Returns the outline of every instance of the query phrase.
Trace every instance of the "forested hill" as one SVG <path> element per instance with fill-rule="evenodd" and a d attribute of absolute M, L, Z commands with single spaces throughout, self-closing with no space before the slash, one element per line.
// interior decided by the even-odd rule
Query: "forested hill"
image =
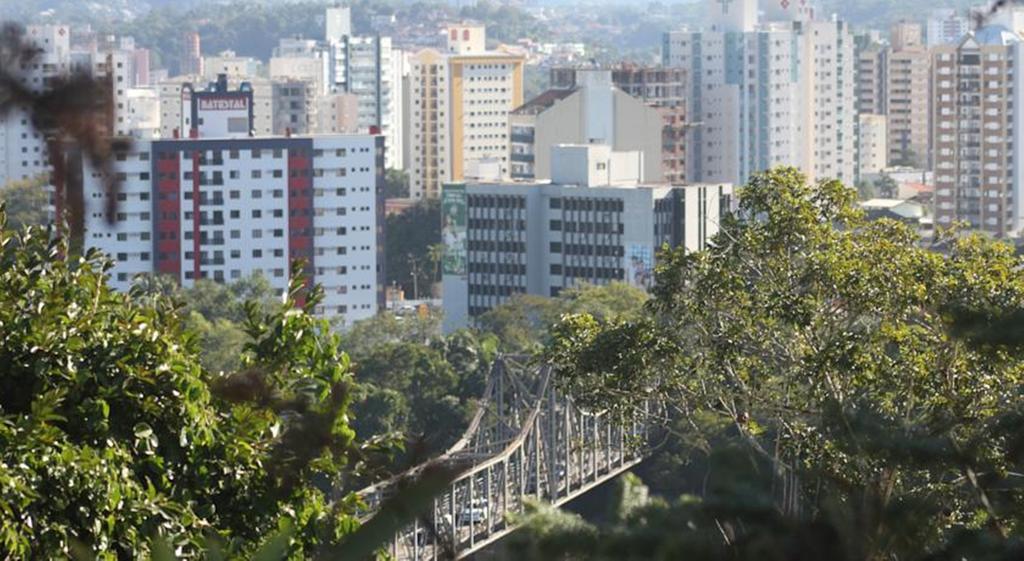
<path fill-rule="evenodd" d="M 89 23 L 97 30 L 135 37 L 137 45 L 152 49 L 156 65 L 175 69 L 184 31 L 195 30 L 201 34 L 203 53 L 216 53 L 230 48 L 240 55 L 267 59 L 280 38 L 292 36 L 321 38 L 324 6 L 339 4 L 333 0 L 108 0 L 102 4 L 84 0 L 0 0 L 0 21 L 38 22 L 57 21 L 75 24 Z M 513 41 L 519 38 L 547 39 L 550 35 L 546 26 L 522 9 L 497 0 L 483 1 L 457 8 L 448 3 L 435 0 L 418 1 L 396 0 L 351 0 L 353 26 L 356 33 L 370 33 L 370 18 L 376 14 L 395 15 L 399 21 L 418 23 L 428 20 L 469 19 L 484 22 L 488 27 L 488 37 L 498 41 Z"/>

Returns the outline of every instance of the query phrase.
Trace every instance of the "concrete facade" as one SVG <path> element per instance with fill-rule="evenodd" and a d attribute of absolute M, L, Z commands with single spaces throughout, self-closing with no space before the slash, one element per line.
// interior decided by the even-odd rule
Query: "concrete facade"
<path fill-rule="evenodd" d="M 104 213 L 106 192 L 100 177 L 86 165 L 83 182 L 86 200 L 85 245 L 100 249 L 116 260 L 110 283 L 117 290 L 127 290 L 137 274 L 166 274 L 184 286 L 191 286 L 198 278 L 227 283 L 260 272 L 277 291 L 286 289 L 291 261 L 304 259 L 310 279 L 324 287 L 325 299 L 316 313 L 348 323 L 373 316 L 383 304 L 383 245 L 379 225 L 382 219 L 383 138 L 363 135 L 307 137 L 215 138 L 139 141 L 128 152 L 118 155 L 114 170 L 122 180 L 117 213 L 110 225 Z"/>
<path fill-rule="evenodd" d="M 1019 236 L 1024 218 L 1024 194 L 1021 189 L 1024 179 L 1020 162 L 1024 162 L 1024 113 L 1018 109 L 1024 101 L 1024 74 L 1018 71 L 1024 61 L 1024 43 L 1018 35 L 1000 26 L 988 26 L 964 37 L 960 44 L 935 47 L 932 51 L 932 135 L 934 146 L 935 216 L 937 227 L 948 227 L 955 221 L 965 221 L 971 228 L 999 238 Z"/>
<path fill-rule="evenodd" d="M 562 290 L 583 284 L 606 284 L 619 281 L 644 289 L 652 287 L 656 253 L 664 245 L 700 251 L 717 231 L 721 214 L 732 207 L 731 185 L 648 186 L 625 177 L 631 156 L 622 154 L 621 173 L 611 182 L 607 172 L 615 167 L 616 156 L 607 146 L 558 146 L 554 150 L 566 152 L 554 158 L 562 164 L 555 175 L 572 183 L 538 182 L 449 184 L 444 188 L 464 191 L 466 226 L 465 236 L 443 234 L 447 244 L 446 251 L 465 252 L 463 271 L 445 271 L 443 290 L 446 332 L 470 325 L 473 319 L 518 294 L 557 296 Z"/>
<path fill-rule="evenodd" d="M 410 176 L 410 191 L 413 198 L 439 197 L 442 183 L 463 180 L 468 169 L 480 167 L 482 163 L 495 163 L 506 178 L 509 174 L 510 139 L 509 114 L 523 103 L 523 58 L 519 56 L 482 50 L 485 43 L 482 26 L 459 25 L 448 28 L 448 47 L 444 53 L 431 49 L 425 49 L 410 57 L 407 106 L 409 149 L 405 157 Z"/>
<path fill-rule="evenodd" d="M 749 17 L 749 2 L 710 2 L 713 26 L 704 31 L 676 31 L 665 34 L 662 53 L 664 66 L 686 69 L 690 77 L 690 93 L 686 114 L 695 127 L 687 133 L 687 177 L 698 181 L 740 183 L 756 172 L 780 165 L 795 165 L 812 177 L 853 181 L 855 169 L 855 59 L 852 33 L 844 22 L 815 20 L 799 6 L 765 12 L 769 17 L 786 18 L 760 22 Z"/>

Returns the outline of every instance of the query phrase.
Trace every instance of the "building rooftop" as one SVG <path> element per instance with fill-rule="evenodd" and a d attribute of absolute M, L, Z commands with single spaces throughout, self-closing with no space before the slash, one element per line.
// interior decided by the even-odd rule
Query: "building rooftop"
<path fill-rule="evenodd" d="M 982 45 L 994 46 L 1003 45 L 1010 45 L 1021 41 L 1021 37 L 1017 34 L 1002 25 L 988 25 L 974 32 L 973 37 L 976 42 Z"/>
<path fill-rule="evenodd" d="M 513 114 L 517 114 L 536 115 L 551 107 L 557 102 L 562 100 L 574 93 L 576 89 L 573 88 L 569 89 L 550 89 L 538 95 L 513 111 Z"/>

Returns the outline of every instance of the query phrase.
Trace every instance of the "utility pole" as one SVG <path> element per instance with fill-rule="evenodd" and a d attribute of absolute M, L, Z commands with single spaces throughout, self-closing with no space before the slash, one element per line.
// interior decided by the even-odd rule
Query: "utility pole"
<path fill-rule="evenodd" d="M 418 277 L 420 273 L 420 268 L 419 263 L 415 256 L 411 252 L 408 256 L 408 260 L 410 267 L 410 272 L 413 284 L 413 292 L 414 300 L 419 300 L 418 295 Z"/>

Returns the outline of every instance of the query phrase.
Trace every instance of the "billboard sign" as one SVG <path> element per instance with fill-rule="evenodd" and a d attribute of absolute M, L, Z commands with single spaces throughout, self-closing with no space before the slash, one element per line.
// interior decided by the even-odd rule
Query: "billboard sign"
<path fill-rule="evenodd" d="M 466 276 L 467 250 L 467 211 L 466 184 L 445 184 L 442 191 L 442 238 L 445 248 L 443 260 L 443 275 Z"/>
<path fill-rule="evenodd" d="M 653 287 L 654 271 L 654 264 L 653 251 L 650 246 L 638 244 L 634 244 L 630 246 L 625 259 L 627 283 L 632 286 L 648 290 Z"/>
<path fill-rule="evenodd" d="M 248 97 L 244 95 L 239 96 L 203 96 L 199 98 L 199 109 L 202 111 L 248 111 Z"/>

